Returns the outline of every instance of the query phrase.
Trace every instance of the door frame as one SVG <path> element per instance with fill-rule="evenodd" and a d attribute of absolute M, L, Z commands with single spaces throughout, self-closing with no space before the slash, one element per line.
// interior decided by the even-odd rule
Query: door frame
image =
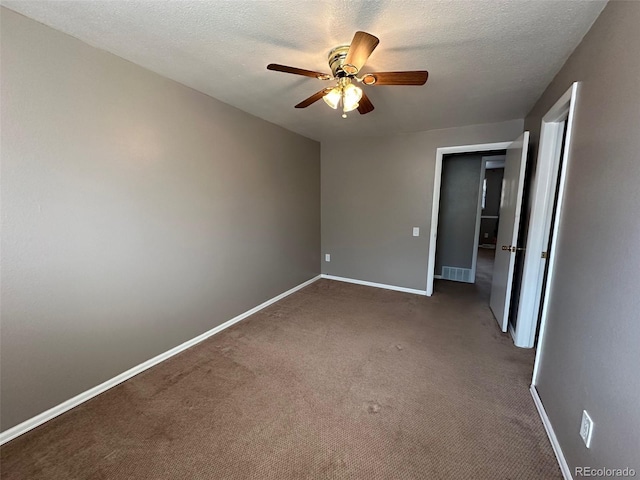
<path fill-rule="evenodd" d="M 470 283 L 475 283 L 477 264 L 478 251 L 480 244 L 480 233 L 482 218 L 482 210 L 483 212 L 482 203 L 483 189 L 487 167 L 487 163 L 499 159 L 504 162 L 505 155 L 494 155 L 484 156 L 481 157 L 481 169 L 476 217 L 475 234 L 475 238 L 473 250 L 471 274 L 472 282 Z M 439 278 L 438 276 L 434 275 L 434 278 Z"/>
<path fill-rule="evenodd" d="M 456 146 L 442 147 L 436 148 L 436 156 L 433 193 L 431 220 L 429 243 L 429 250 L 427 270 L 427 277 L 426 296 L 432 296 L 434 288 L 434 278 L 437 234 L 440 200 L 440 196 L 442 173 L 442 164 L 444 155 L 460 153 L 464 153 L 483 152 L 495 150 L 506 150 L 512 141 L 504 142 Z"/>
<path fill-rule="evenodd" d="M 481 166 L 479 187 L 478 194 L 476 214 L 476 221 L 474 231 L 474 245 L 472 255 L 471 277 L 472 281 L 471 283 L 475 283 L 477 264 L 477 260 L 479 244 L 479 236 L 481 224 L 482 208 L 482 201 L 483 189 L 487 160 L 489 157 L 482 156 L 481 159 Z"/>
<path fill-rule="evenodd" d="M 552 279 L 559 220 L 561 214 L 574 118 L 579 85 L 576 81 L 560 98 L 542 118 L 536 168 L 536 175 L 532 191 L 531 213 L 527 238 L 523 271 L 514 340 L 517 347 L 532 348 L 535 344 L 538 321 L 540 317 L 540 340 L 542 340 L 546 310 L 542 304 L 546 305 L 549 289 L 545 290 L 544 298 L 542 298 L 542 288 L 545 272 L 545 262 L 549 262 L 545 284 L 549 286 Z M 546 248 L 551 235 L 551 246 L 545 261 L 540 256 Z M 554 210 L 555 189 L 558 188 L 558 199 Z M 561 146 L 566 122 L 566 135 L 564 135 L 564 153 Z M 552 232 L 551 226 L 554 213 L 556 218 Z"/>
<path fill-rule="evenodd" d="M 477 257 L 477 253 L 481 240 L 479 236 L 481 224 L 483 218 L 492 218 L 489 216 L 483 216 L 482 199 L 483 187 L 487 169 L 488 170 L 496 169 L 500 168 L 504 169 L 504 164 L 506 159 L 506 155 L 491 155 L 487 156 L 482 156 L 482 161 L 481 174 L 477 221 L 476 230 L 477 241 L 475 247 L 476 257 Z M 487 166 L 489 163 L 497 161 L 502 162 L 503 166 Z M 477 258 L 475 258 L 474 263 L 474 280 L 477 262 Z M 499 215 L 494 217 L 499 220 Z"/>

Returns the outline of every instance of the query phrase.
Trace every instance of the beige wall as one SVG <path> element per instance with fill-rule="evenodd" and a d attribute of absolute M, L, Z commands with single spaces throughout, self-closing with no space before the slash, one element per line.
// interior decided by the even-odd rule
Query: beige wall
<path fill-rule="evenodd" d="M 322 143 L 322 252 L 331 254 L 331 263 L 322 262 L 322 273 L 421 290 L 426 289 L 426 282 L 436 149 L 441 147 L 510 141 L 518 137 L 523 131 L 523 119 L 507 122 L 428 131 L 404 135 L 343 139 Z M 420 237 L 412 237 L 413 226 L 420 226 Z"/>
<path fill-rule="evenodd" d="M 574 81 L 581 81 L 568 169 L 564 208 L 560 222 L 555 265 L 556 271 L 550 290 L 550 299 L 547 332 L 541 346 L 542 352 L 538 390 L 571 470 L 578 466 L 618 468 L 631 467 L 640 473 L 640 252 L 640 223 L 637 216 L 640 211 L 640 37 L 640 2 L 611 1 L 526 119 L 526 125 L 537 141 L 541 118 Z M 587 450 L 578 434 L 582 409 L 588 410 L 595 424 L 591 448 Z"/>
<path fill-rule="evenodd" d="M 320 144 L 287 131 L 2 8 L 1 21 L 2 67 L 2 256 L 1 421 L 4 430 L 193 337 L 320 273 Z"/>

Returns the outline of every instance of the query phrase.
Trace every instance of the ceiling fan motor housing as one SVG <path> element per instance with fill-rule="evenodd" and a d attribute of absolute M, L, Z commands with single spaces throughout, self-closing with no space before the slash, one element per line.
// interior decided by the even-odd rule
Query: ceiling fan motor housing
<path fill-rule="evenodd" d="M 332 72 L 335 77 L 339 78 L 348 76 L 353 75 L 357 73 L 357 69 L 354 73 L 347 73 L 343 68 L 349 49 L 350 45 L 342 45 L 332 49 L 328 55 L 328 62 Z"/>

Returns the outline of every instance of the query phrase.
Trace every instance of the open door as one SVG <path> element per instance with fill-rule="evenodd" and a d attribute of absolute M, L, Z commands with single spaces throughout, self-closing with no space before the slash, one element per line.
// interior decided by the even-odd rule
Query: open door
<path fill-rule="evenodd" d="M 499 222 L 490 301 L 490 307 L 503 332 L 507 332 L 509 311 L 516 253 L 518 233 L 520 221 L 529 136 L 529 132 L 525 131 L 520 137 L 510 144 L 507 149 L 499 217 Z"/>

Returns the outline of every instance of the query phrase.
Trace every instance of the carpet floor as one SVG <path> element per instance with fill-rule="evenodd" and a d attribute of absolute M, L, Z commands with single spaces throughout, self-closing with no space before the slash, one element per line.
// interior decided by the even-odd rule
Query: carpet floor
<path fill-rule="evenodd" d="M 486 285 L 438 282 L 431 298 L 322 279 L 207 340 L 4 445 L 0 451 L 1 479 L 515 479 L 562 479 L 559 468 L 529 392 L 534 351 L 515 348 L 509 336 L 500 332 L 488 306 Z"/>

